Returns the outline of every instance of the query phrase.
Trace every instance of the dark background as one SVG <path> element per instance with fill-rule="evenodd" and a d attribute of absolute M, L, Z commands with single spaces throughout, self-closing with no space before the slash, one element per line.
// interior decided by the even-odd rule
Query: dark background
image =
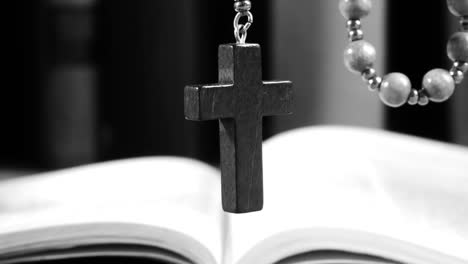
<path fill-rule="evenodd" d="M 183 115 L 183 87 L 188 84 L 217 82 L 217 48 L 219 44 L 233 42 L 232 21 L 235 15 L 231 1 L 153 0 L 54 1 L 36 0 L 17 0 L 7 9 L 11 16 L 13 33 L 7 40 L 11 47 L 3 52 L 13 55 L 12 61 L 5 62 L 9 69 L 6 75 L 2 104 L 2 130 L 0 140 L 0 168 L 16 169 L 48 170 L 113 159 L 153 155 L 173 155 L 193 157 L 216 165 L 219 159 L 217 122 L 199 123 L 185 121 Z M 402 71 L 413 80 L 421 80 L 425 72 L 437 66 L 446 68 L 450 66 L 445 50 L 446 40 L 456 28 L 456 22 L 447 10 L 445 1 L 425 1 L 423 13 L 419 1 L 386 1 L 385 15 L 376 19 L 385 20 L 386 50 L 379 50 L 385 57 L 385 68 L 389 71 Z M 465 103 L 455 103 L 468 100 L 467 92 L 454 95 L 459 98 L 443 104 L 432 104 L 427 107 L 405 107 L 396 110 L 382 107 L 381 123 L 375 127 L 461 144 L 468 144 L 464 137 L 467 119 Z M 275 58 L 284 53 L 279 42 L 295 44 L 294 39 L 277 39 L 289 32 L 294 32 L 294 28 L 280 29 L 274 27 L 277 17 L 294 17 L 295 13 L 280 7 L 286 4 L 292 8 L 302 0 L 269 1 L 253 0 L 255 21 L 249 33 L 249 41 L 262 44 L 263 51 L 264 79 L 287 79 L 289 74 L 280 75 Z M 302 119 L 307 108 L 300 101 L 295 115 L 284 119 L 272 118 L 265 121 L 265 138 L 284 130 L 306 125 L 336 124 L 319 119 Z M 334 1 L 314 1 L 307 18 L 321 20 L 320 8 Z M 341 34 L 343 48 L 346 44 L 344 20 L 336 20 L 341 32 L 326 31 L 326 34 Z M 288 66 L 287 72 L 301 72 L 302 68 L 293 64 Z M 309 91 L 326 91 L 327 87 L 315 87 Z M 311 31 L 310 39 L 323 37 Z M 299 50 L 295 52 L 307 54 L 308 50 Z M 325 29 L 330 25 L 320 25 Z"/>

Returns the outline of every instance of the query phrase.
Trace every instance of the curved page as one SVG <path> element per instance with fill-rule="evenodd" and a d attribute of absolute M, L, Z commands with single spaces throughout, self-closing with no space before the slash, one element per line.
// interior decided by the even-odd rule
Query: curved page
<path fill-rule="evenodd" d="M 223 245 L 222 231 L 224 215 L 221 211 L 219 171 L 204 164 L 188 159 L 161 157 L 118 161 L 27 177 L 0 183 L 0 257 L 16 253 L 23 254 L 45 250 L 64 249 L 87 245 L 123 244 L 149 246 L 175 252 L 197 263 L 220 263 Z"/>
<path fill-rule="evenodd" d="M 264 171 L 265 207 L 261 213 L 232 216 L 230 263 L 271 263 L 294 255 L 317 250 L 335 250 L 373 255 L 411 264 L 468 264 L 468 149 L 407 136 L 371 130 L 333 127 L 299 129 L 276 137 L 266 143 L 264 149 Z"/>

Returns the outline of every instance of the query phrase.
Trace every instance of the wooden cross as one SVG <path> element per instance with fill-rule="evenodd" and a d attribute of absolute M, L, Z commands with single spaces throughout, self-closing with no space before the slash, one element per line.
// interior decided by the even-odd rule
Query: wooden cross
<path fill-rule="evenodd" d="M 222 201 L 224 210 L 233 213 L 244 213 L 258 211 L 263 208 L 262 144 L 262 116 L 283 115 L 290 114 L 292 110 L 292 83 L 287 81 L 262 82 L 261 49 L 258 44 L 228 44 L 219 46 L 219 84 L 195 86 L 186 86 L 185 91 L 185 115 L 188 120 L 200 121 L 220 119 L 221 172 L 222 176 Z"/>

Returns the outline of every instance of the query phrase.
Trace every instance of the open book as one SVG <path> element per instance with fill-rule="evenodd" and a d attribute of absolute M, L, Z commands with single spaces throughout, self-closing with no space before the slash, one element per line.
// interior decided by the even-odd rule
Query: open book
<path fill-rule="evenodd" d="M 301 128 L 282 134 L 266 142 L 264 146 L 264 172 L 265 206 L 262 212 L 244 215 L 227 215 L 221 210 L 220 179 L 219 170 L 199 162 L 182 158 L 160 157 L 118 161 L 4 181 L 0 183 L 0 263 L 20 263 L 100 257 L 126 257 L 164 263 L 231 264 L 307 263 L 312 264 L 378 264 L 398 263 L 417 264 L 468 264 L 468 150 L 464 148 L 380 131 L 335 127 Z"/>

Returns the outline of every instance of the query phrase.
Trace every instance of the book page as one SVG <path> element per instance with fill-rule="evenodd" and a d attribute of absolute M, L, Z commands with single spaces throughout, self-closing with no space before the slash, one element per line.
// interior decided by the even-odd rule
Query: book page
<path fill-rule="evenodd" d="M 220 263 L 222 257 L 224 214 L 221 209 L 220 182 L 219 171 L 205 164 L 192 160 L 179 158 L 159 157 L 117 161 L 83 167 L 0 182 L 0 256 L 16 251 L 23 254 L 30 251 L 88 245 L 121 244 L 159 247 L 164 250 L 169 250 L 186 257 L 196 263 Z"/>
<path fill-rule="evenodd" d="M 265 206 L 262 212 L 252 214 L 231 216 L 232 228 L 230 235 L 232 242 L 228 263 L 273 263 L 294 255 L 316 250 L 337 250 L 378 256 L 405 263 L 417 264 L 468 263 L 468 150 L 464 148 L 396 134 L 370 130 L 333 127 L 300 129 L 280 135 L 267 142 L 264 147 L 264 176 Z"/>

